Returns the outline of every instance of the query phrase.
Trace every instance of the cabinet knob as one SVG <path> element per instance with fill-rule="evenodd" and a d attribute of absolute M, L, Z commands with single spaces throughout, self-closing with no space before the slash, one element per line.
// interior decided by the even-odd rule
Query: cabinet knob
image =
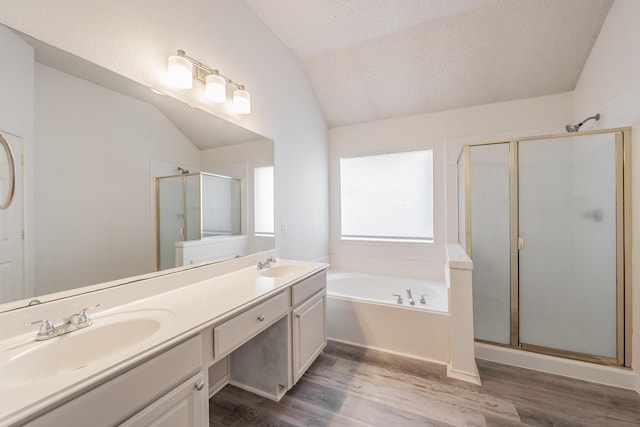
<path fill-rule="evenodd" d="M 201 391 L 204 387 L 204 381 L 201 379 L 197 381 L 195 385 L 196 390 Z"/>
<path fill-rule="evenodd" d="M 294 313 L 296 318 L 301 318 L 301 313 Z"/>
<path fill-rule="evenodd" d="M 261 322 L 264 321 L 265 318 L 264 315 L 260 315 L 256 318 Z"/>

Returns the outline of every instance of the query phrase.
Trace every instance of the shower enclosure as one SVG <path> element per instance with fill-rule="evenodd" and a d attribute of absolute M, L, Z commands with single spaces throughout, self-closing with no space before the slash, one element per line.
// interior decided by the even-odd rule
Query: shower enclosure
<path fill-rule="evenodd" d="M 458 160 L 459 239 L 474 262 L 473 285 L 475 339 L 479 341 L 563 357 L 605 364 L 630 366 L 631 343 L 630 252 L 630 155 L 631 133 L 629 128 L 535 137 L 466 145 Z"/>
<path fill-rule="evenodd" d="M 157 246 L 157 264 L 159 270 L 175 267 L 175 243 L 180 241 L 197 240 L 210 237 L 225 235 L 236 235 L 241 234 L 241 184 L 240 180 L 224 176 L 205 173 L 200 172 L 162 177 L 156 178 Z"/>

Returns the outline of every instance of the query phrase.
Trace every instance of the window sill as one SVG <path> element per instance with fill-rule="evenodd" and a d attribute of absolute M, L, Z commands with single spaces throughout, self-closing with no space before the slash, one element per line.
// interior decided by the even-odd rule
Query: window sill
<path fill-rule="evenodd" d="M 341 236 L 340 241 L 345 243 L 354 244 L 382 245 L 409 245 L 432 246 L 437 246 L 433 239 L 404 239 L 400 238 L 392 239 L 368 238 L 363 238 L 345 237 Z"/>

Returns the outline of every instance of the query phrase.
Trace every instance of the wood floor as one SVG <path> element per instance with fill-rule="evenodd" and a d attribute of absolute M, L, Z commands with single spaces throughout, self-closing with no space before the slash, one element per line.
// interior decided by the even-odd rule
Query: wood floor
<path fill-rule="evenodd" d="M 210 400 L 210 426 L 217 426 L 444 426 L 595 426 L 599 427 L 640 426 L 640 396 L 635 392 L 537 372 L 480 360 L 477 365 L 484 385 L 478 386 L 447 378 L 445 367 L 337 343 L 330 342 L 327 348 L 298 383 L 277 403 L 228 385 Z"/>

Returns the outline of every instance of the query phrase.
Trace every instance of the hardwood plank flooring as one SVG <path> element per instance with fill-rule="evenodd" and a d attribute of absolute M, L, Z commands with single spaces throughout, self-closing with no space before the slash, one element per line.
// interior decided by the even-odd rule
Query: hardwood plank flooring
<path fill-rule="evenodd" d="M 483 384 L 478 386 L 448 378 L 444 366 L 329 341 L 328 346 L 297 384 L 278 403 L 228 385 L 209 401 L 210 426 L 335 426 L 339 427 L 402 426 L 595 426 L 601 427 L 640 426 L 640 395 L 631 391 L 479 360 L 478 367 Z"/>

